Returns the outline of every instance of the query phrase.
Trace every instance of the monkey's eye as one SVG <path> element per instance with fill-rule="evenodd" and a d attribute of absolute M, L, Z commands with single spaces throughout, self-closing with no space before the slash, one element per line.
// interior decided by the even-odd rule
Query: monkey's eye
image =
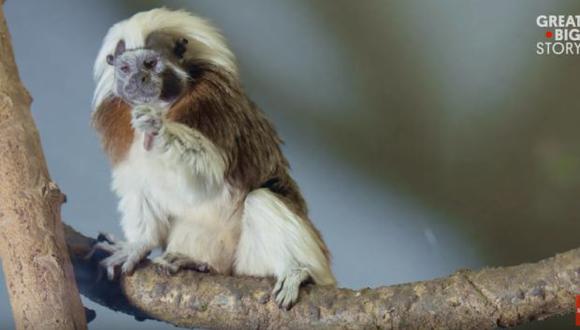
<path fill-rule="evenodd" d="M 108 56 L 107 54 L 106 60 L 109 65 L 113 65 L 114 60 L 114 56 L 109 54 Z"/>
<path fill-rule="evenodd" d="M 180 38 L 175 44 L 173 52 L 179 58 L 183 58 L 184 55 L 187 49 L 186 46 L 188 44 L 188 40 L 185 38 Z"/>
<path fill-rule="evenodd" d="M 127 64 L 123 65 L 120 68 L 120 70 L 124 73 L 128 73 L 130 72 L 130 68 L 129 65 L 125 65 Z"/>

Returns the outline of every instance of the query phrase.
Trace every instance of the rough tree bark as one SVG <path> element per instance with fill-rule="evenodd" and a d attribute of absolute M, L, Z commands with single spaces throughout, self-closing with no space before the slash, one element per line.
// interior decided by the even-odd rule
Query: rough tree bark
<path fill-rule="evenodd" d="M 85 314 L 75 282 L 71 263 L 67 251 L 60 215 L 60 205 L 65 199 L 55 183 L 51 181 L 41 147 L 39 136 L 31 115 L 30 108 L 31 98 L 21 83 L 12 50 L 9 34 L 3 12 L 3 8 L 0 4 L 0 221 L 0 253 L 16 327 L 20 329 L 86 329 Z"/>
<path fill-rule="evenodd" d="M 140 320 L 150 318 L 164 321 L 180 327 L 192 327 L 242 329 L 312 329 L 366 329 L 370 328 L 389 329 L 479 329 L 512 326 L 574 312 L 574 295 L 580 293 L 580 248 L 538 262 L 509 267 L 484 269 L 479 271 L 461 270 L 445 278 L 371 289 L 355 290 L 308 286 L 302 290 L 299 303 L 289 311 L 282 311 L 269 299 L 273 283 L 270 279 L 218 276 L 185 271 L 169 277 L 147 261 L 133 274 L 112 282 L 99 275 L 98 261 L 107 256 L 100 254 L 87 261 L 83 258 L 96 241 L 64 226 L 80 290 L 87 297 L 107 307 L 133 315 Z"/>

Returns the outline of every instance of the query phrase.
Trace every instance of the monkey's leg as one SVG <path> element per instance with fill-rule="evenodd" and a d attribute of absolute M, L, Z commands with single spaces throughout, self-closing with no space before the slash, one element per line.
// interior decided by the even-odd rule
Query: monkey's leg
<path fill-rule="evenodd" d="M 122 213 L 121 224 L 127 241 L 120 241 L 114 242 L 108 239 L 98 243 L 95 247 L 106 251 L 112 254 L 100 262 L 101 266 L 106 269 L 109 279 L 115 278 L 115 268 L 120 267 L 121 273 L 131 273 L 138 264 L 155 248 L 161 245 L 167 232 L 168 222 L 167 218 L 163 216 L 163 212 L 153 202 L 148 200 L 140 190 L 131 185 L 124 185 L 124 182 L 117 182 L 118 185 L 124 187 L 118 192 L 121 197 L 119 205 L 119 209 Z M 131 171 L 130 167 L 125 169 L 121 168 L 120 171 L 126 170 Z M 122 172 L 117 172 L 121 177 L 125 178 Z M 127 177 L 126 180 L 132 181 L 133 177 Z"/>
<path fill-rule="evenodd" d="M 277 195 L 265 188 L 252 191 L 247 197 L 244 206 L 244 214 L 242 218 L 242 229 L 235 262 L 235 273 L 256 276 L 275 276 L 277 280 L 273 293 L 274 298 L 279 306 L 286 309 L 290 307 L 297 301 L 301 284 L 311 278 L 316 284 L 325 285 L 335 285 L 335 280 L 330 270 L 329 262 L 322 249 L 323 243 L 310 224 L 308 219 L 302 218 L 291 210 Z"/>

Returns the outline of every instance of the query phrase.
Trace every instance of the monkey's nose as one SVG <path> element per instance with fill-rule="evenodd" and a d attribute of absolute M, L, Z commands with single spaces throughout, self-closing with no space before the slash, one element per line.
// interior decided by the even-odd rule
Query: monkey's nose
<path fill-rule="evenodd" d="M 148 59 L 144 60 L 143 64 L 144 68 L 148 69 L 149 70 L 154 69 L 157 64 L 157 59 L 155 58 L 151 58 L 153 59 Z"/>
<path fill-rule="evenodd" d="M 141 80 L 140 78 L 141 83 L 148 83 L 150 80 L 150 76 L 147 74 L 143 75 L 142 74 Z"/>

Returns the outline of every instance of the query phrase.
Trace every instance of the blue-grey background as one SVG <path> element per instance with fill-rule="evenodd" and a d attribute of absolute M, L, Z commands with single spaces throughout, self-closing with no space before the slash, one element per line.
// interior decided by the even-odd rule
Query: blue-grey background
<path fill-rule="evenodd" d="M 178 1 L 53 1 L 9 0 L 4 4 L 21 76 L 34 98 L 32 107 L 52 176 L 69 198 L 63 209 L 64 220 L 86 234 L 93 235 L 102 230 L 121 236 L 115 198 L 109 189 L 109 165 L 89 124 L 92 89 L 92 64 L 108 26 L 138 11 L 162 5 L 190 9 L 210 19 L 223 30 L 239 60 L 246 90 L 273 120 L 286 142 L 285 150 L 293 167 L 293 173 L 309 201 L 313 220 L 321 230 L 334 256 L 334 269 L 341 286 L 357 288 L 428 279 L 448 274 L 459 268 L 514 264 L 543 258 L 580 245 L 580 144 L 578 87 L 580 83 L 579 57 L 543 57 L 535 55 L 535 43 L 543 38 L 544 31 L 536 27 L 536 15 L 549 13 L 580 14 L 578 1 L 388 1 L 308 0 Z M 98 312 L 90 329 L 157 329 L 174 327 L 151 321 L 139 323 L 129 317 L 106 310 L 85 299 L 85 304 Z M 5 287 L 0 286 L 0 329 L 14 327 Z M 527 327 L 536 329 L 573 327 L 571 315 Z"/>

